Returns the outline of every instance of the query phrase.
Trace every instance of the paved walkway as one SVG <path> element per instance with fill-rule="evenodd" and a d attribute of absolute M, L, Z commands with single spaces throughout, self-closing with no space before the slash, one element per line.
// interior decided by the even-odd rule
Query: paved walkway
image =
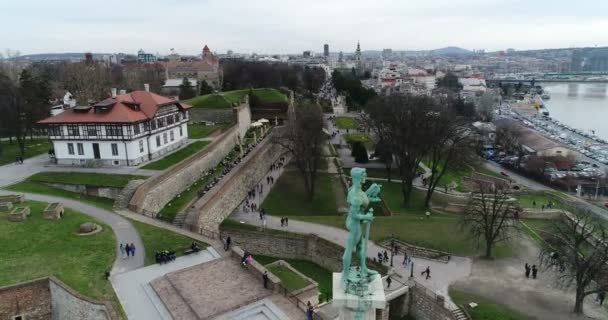
<path fill-rule="evenodd" d="M 155 264 L 146 267 L 112 276 L 110 280 L 115 291 L 127 315 L 128 319 L 133 320 L 168 320 L 172 319 L 164 305 L 149 284 L 149 282 L 166 274 L 172 272 L 217 259 L 220 255 L 212 248 L 208 248 L 197 253 L 182 257 L 178 257 L 175 261 L 165 264 Z"/>
<path fill-rule="evenodd" d="M 414 271 L 413 272 L 414 276 L 425 286 L 436 293 L 444 295 L 449 302 L 448 289 L 449 284 L 458 280 L 466 277 L 470 274 L 472 262 L 470 258 L 453 256 L 448 264 L 432 260 L 417 258 L 413 258 Z M 266 216 L 267 228 L 305 234 L 314 233 L 320 237 L 344 247 L 347 241 L 348 231 L 324 225 L 293 220 L 297 217 L 290 217 L 289 226 L 285 227 L 281 227 L 280 222 L 280 217 L 272 216 Z M 231 216 L 233 219 L 261 227 L 262 223 L 257 212 L 252 212 L 246 213 L 242 211 L 242 203 Z M 404 256 L 401 254 L 393 257 L 394 272 L 403 279 L 407 279 L 410 275 L 411 271 L 411 265 L 406 267 L 402 264 Z M 368 258 L 377 257 L 378 252 L 382 252 L 385 250 L 370 240 L 368 248 Z M 264 194 L 256 196 L 255 201 L 261 208 L 261 204 L 269 192 L 269 190 L 272 186 L 267 185 L 265 176 L 260 183 L 264 184 Z M 421 272 L 428 266 L 431 270 L 432 279 L 426 280 L 420 276 Z M 276 170 L 268 173 L 275 178 L 275 184 L 283 170 Z"/>
<path fill-rule="evenodd" d="M 30 158 L 24 160 L 24 164 L 17 164 L 13 163 L 1 166 L 0 167 L 0 187 L 7 186 L 21 181 L 36 173 L 48 171 L 58 171 L 85 172 L 96 173 L 119 174 L 129 174 L 149 176 L 156 174 L 161 171 L 140 169 L 136 167 L 112 167 L 90 168 L 86 168 L 78 166 L 61 166 L 50 163 L 48 154 L 43 154 L 41 155 Z"/>
<path fill-rule="evenodd" d="M 141 240 L 137 231 L 128 220 L 118 215 L 106 210 L 81 202 L 61 197 L 19 192 L 19 194 L 24 194 L 26 199 L 44 202 L 62 202 L 66 208 L 70 208 L 83 213 L 99 220 L 110 226 L 115 234 L 116 240 L 116 258 L 113 265 L 112 274 L 117 274 L 142 267 L 144 264 L 145 248 Z M 118 244 L 121 243 L 133 243 L 136 248 L 136 255 L 134 258 L 122 259 Z M 11 192 L 4 190 L 0 190 L 0 195 L 5 194 L 15 194 L 15 192 Z"/>

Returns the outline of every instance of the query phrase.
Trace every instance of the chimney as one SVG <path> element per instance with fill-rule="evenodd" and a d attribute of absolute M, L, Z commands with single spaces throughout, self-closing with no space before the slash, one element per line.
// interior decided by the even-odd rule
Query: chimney
<path fill-rule="evenodd" d="M 111 88 L 111 96 L 112 98 L 116 98 L 117 90 L 116 88 Z"/>
<path fill-rule="evenodd" d="M 148 83 L 145 83 L 144 86 L 145 91 L 148 92 L 150 91 L 150 88 Z"/>
<path fill-rule="evenodd" d="M 126 90 L 125 89 L 121 89 L 120 91 L 120 95 L 122 95 L 126 94 Z"/>

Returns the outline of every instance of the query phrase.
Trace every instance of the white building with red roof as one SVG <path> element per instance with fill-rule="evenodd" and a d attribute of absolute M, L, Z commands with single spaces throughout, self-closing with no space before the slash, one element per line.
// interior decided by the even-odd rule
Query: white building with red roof
<path fill-rule="evenodd" d="M 49 137 L 53 144 L 57 164 L 80 165 L 102 165 L 135 166 L 159 157 L 186 144 L 188 140 L 187 122 L 189 105 L 146 91 L 137 91 L 116 95 L 116 90 L 112 88 L 112 96 L 93 105 L 70 108 L 59 114 L 40 121 L 40 124 L 47 125 Z"/>

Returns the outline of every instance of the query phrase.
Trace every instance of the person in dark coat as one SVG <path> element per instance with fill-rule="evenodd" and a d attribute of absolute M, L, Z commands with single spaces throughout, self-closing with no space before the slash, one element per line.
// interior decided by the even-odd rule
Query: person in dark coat
<path fill-rule="evenodd" d="M 535 264 L 534 266 L 533 264 L 532 269 L 532 275 L 533 279 L 536 279 L 537 278 L 537 274 L 538 270 Z"/>
<path fill-rule="evenodd" d="M 263 285 L 265 289 L 268 289 L 268 274 L 266 270 L 263 275 Z"/>
<path fill-rule="evenodd" d="M 525 274 L 526 278 L 529 278 L 531 269 L 528 263 L 526 263 L 525 266 Z"/>

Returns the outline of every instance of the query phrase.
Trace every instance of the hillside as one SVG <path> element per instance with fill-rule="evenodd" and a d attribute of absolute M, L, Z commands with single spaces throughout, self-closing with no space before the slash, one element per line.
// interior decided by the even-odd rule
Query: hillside
<path fill-rule="evenodd" d="M 196 97 L 188 100 L 184 100 L 183 102 L 197 108 L 221 109 L 226 108 L 230 108 L 234 103 L 238 103 L 249 91 L 249 89 L 244 89 L 242 90 L 238 90 L 216 93 Z M 277 90 L 272 88 L 260 88 L 256 89 L 253 89 L 253 93 L 262 103 L 270 103 L 287 101 L 287 98 L 284 94 Z"/>

